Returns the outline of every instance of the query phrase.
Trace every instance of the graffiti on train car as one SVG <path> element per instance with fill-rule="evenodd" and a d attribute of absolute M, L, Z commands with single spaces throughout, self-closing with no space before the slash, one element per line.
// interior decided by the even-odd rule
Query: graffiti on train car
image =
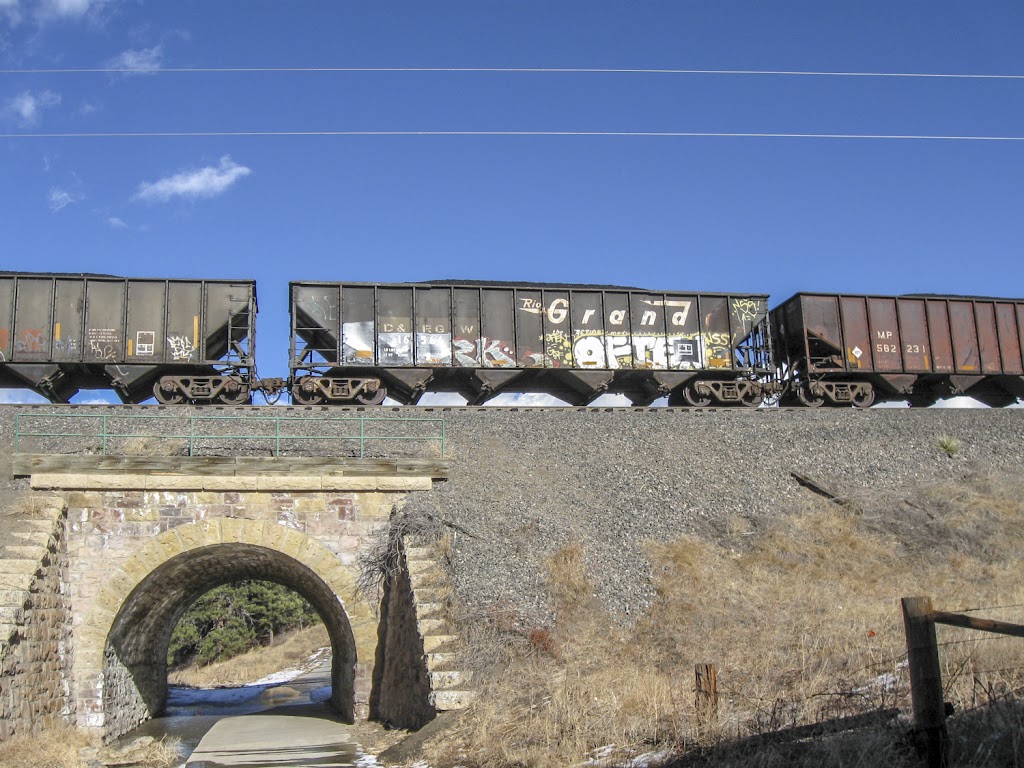
<path fill-rule="evenodd" d="M 86 339 L 89 355 L 95 359 L 104 360 L 116 360 L 119 356 L 121 344 L 118 330 L 108 328 L 106 329 L 88 329 L 86 333 Z"/>
<path fill-rule="evenodd" d="M 184 335 L 172 335 L 167 337 L 168 346 L 170 350 L 171 356 L 174 361 L 184 361 L 191 360 L 193 355 L 197 350 L 189 338 Z"/>
<path fill-rule="evenodd" d="M 16 338 L 15 343 L 15 352 L 36 354 L 45 353 L 47 347 L 45 333 L 40 329 L 23 329 Z"/>

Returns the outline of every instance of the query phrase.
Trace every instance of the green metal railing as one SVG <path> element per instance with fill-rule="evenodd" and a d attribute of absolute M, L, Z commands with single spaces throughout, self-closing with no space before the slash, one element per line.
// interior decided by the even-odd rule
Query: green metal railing
<path fill-rule="evenodd" d="M 446 446 L 445 421 L 439 418 L 409 417 L 384 418 L 371 417 L 215 416 L 138 414 L 33 414 L 16 414 L 14 452 L 20 453 L 25 438 L 92 438 L 100 441 L 98 447 L 101 455 L 107 455 L 112 441 L 134 438 L 161 440 L 187 440 L 187 455 L 195 456 L 197 443 L 204 441 L 273 441 L 273 456 L 282 456 L 282 444 L 291 441 L 358 441 L 358 457 L 366 458 L 366 443 L 373 441 L 390 441 L 438 443 L 440 447 L 440 458 L 444 459 Z M 25 421 L 30 419 L 92 421 L 95 426 L 91 431 L 32 431 L 25 428 Z M 244 421 L 247 425 L 268 423 L 273 427 L 264 434 L 234 434 L 208 430 L 213 422 L 230 423 Z M 183 422 L 187 419 L 188 431 L 154 433 L 150 430 L 125 430 L 122 423 L 162 421 L 169 422 Z M 358 434 L 304 434 L 290 432 L 291 425 L 313 424 L 330 428 L 358 423 Z M 378 424 L 405 425 L 412 431 L 425 430 L 426 434 L 385 435 L 372 434 L 372 427 Z"/>

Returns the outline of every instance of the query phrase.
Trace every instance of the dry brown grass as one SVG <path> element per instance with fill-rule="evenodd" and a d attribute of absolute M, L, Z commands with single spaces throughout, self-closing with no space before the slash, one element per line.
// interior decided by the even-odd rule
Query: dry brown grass
<path fill-rule="evenodd" d="M 188 666 L 168 673 L 168 680 L 170 684 L 203 687 L 240 685 L 252 682 L 284 669 L 301 667 L 317 650 L 331 646 L 327 631 L 322 623 L 314 626 L 288 634 L 270 646 L 264 646 L 228 660 L 202 667 Z"/>
<path fill-rule="evenodd" d="M 79 750 L 88 747 L 90 743 L 88 737 L 70 726 L 62 724 L 54 724 L 40 730 L 37 734 L 16 736 L 0 744 L 0 766 L 7 768 L 81 768 L 85 764 L 80 761 Z"/>
<path fill-rule="evenodd" d="M 901 498 L 865 497 L 843 506 L 814 498 L 798 509 L 781 510 L 772 521 L 753 521 L 737 516 L 718 540 L 688 537 L 648 547 L 659 599 L 634 628 L 620 628 L 595 603 L 577 543 L 558 552 L 549 563 L 550 592 L 558 621 L 551 627 L 522 628 L 509 618 L 490 639 L 505 649 L 489 658 L 504 662 L 486 678 L 479 702 L 459 726 L 455 743 L 428 756 L 437 764 L 546 767 L 575 764 L 609 744 L 620 754 L 667 749 L 682 755 L 679 765 L 904 766 L 916 760 L 905 736 L 906 723 L 792 744 L 768 743 L 760 735 L 833 718 L 896 707 L 909 712 L 909 687 L 899 597 L 928 594 L 941 610 L 1024 605 L 1024 566 L 1018 552 L 1024 533 L 1024 482 L 978 477 L 968 485 L 924 489 Z M 961 714 L 949 720 L 956 764 L 978 766 L 1024 764 L 1023 718 L 1016 699 L 1024 690 L 1024 641 L 944 627 L 938 628 L 947 698 Z M 694 664 L 715 663 L 719 668 L 720 711 L 712 727 L 698 728 L 693 691 Z M 1024 608 L 973 614 L 1021 622 Z"/>

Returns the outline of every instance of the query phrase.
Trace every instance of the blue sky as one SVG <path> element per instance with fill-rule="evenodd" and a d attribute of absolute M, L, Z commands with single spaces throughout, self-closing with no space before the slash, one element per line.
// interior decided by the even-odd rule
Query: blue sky
<path fill-rule="evenodd" d="M 855 139 L 593 136 L 278 136 L 0 138 L 0 268 L 171 277 L 255 278 L 260 296 L 259 346 L 262 375 L 286 375 L 288 280 L 398 281 L 449 278 L 625 284 L 660 290 L 766 292 L 778 302 L 799 290 L 888 293 L 923 292 L 1021 296 L 1024 273 L 1024 142 Z M 1024 80 L 679 74 L 395 72 L 167 72 L 178 68 L 441 67 L 756 70 L 1024 75 L 1024 4 L 1006 1 L 610 2 L 438 2 L 58 0 L 0 0 L 0 134 L 312 131 L 612 131 L 1024 136 Z M 119 69 L 117 73 L 30 72 L 26 70 Z"/>

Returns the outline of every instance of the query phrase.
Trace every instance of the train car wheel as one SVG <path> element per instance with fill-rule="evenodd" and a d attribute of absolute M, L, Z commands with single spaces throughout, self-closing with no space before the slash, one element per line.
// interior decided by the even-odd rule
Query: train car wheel
<path fill-rule="evenodd" d="M 387 394 L 386 387 L 379 387 L 373 392 L 368 392 L 365 388 L 361 390 L 355 395 L 355 399 L 360 403 L 366 405 L 378 405 L 383 402 Z"/>
<path fill-rule="evenodd" d="M 797 390 L 797 396 L 801 404 L 808 407 L 816 408 L 821 406 L 825 401 L 824 394 L 816 395 L 811 392 L 809 385 L 801 384 Z"/>
<path fill-rule="evenodd" d="M 876 394 L 873 387 L 859 390 L 853 397 L 853 403 L 855 407 L 862 408 L 867 408 L 874 404 L 876 398 Z"/>
<path fill-rule="evenodd" d="M 185 394 L 173 380 L 164 378 L 157 381 L 154 385 L 153 390 L 156 400 L 160 403 L 166 405 L 174 405 L 182 403 L 185 398 Z"/>
<path fill-rule="evenodd" d="M 750 389 L 743 394 L 740 401 L 742 405 L 748 408 L 758 408 L 764 401 L 763 395 L 757 389 Z"/>
<path fill-rule="evenodd" d="M 302 405 L 316 405 L 324 402 L 324 396 L 318 387 L 314 386 L 311 390 L 307 391 L 304 389 L 301 382 L 294 384 L 292 391 L 293 400 Z"/>
<path fill-rule="evenodd" d="M 686 404 L 692 407 L 702 408 L 711 405 L 712 399 L 711 394 L 701 394 L 697 389 L 697 384 L 687 383 L 682 390 L 682 395 Z"/>
<path fill-rule="evenodd" d="M 250 391 L 248 387 L 240 386 L 236 392 L 223 391 L 217 398 L 221 403 L 231 405 L 245 404 L 249 402 L 250 396 Z"/>

